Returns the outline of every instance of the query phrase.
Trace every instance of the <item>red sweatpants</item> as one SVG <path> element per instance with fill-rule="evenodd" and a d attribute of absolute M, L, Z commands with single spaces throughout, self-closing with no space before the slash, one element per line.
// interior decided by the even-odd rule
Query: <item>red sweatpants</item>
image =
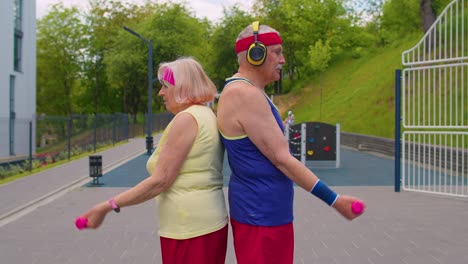
<path fill-rule="evenodd" d="M 284 225 L 271 227 L 267 226 L 256 226 L 240 223 L 231 218 L 231 224 L 233 233 L 235 253 L 238 264 L 293 264 L 294 246 L 294 232 L 292 222 Z"/>
<path fill-rule="evenodd" d="M 217 231 L 202 236 L 181 240 L 160 237 L 162 260 L 162 264 L 224 264 L 226 255 L 228 232 L 228 224 L 225 227 Z"/>

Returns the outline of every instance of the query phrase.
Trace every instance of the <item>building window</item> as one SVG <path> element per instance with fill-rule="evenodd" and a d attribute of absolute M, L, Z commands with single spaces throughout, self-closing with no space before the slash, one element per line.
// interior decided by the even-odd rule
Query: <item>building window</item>
<path fill-rule="evenodd" d="M 22 29 L 23 9 L 23 0 L 15 0 L 14 12 L 15 16 L 15 21 L 14 26 L 15 24 L 14 35 L 14 70 L 17 71 L 21 71 L 22 69 L 22 51 L 23 33 Z"/>

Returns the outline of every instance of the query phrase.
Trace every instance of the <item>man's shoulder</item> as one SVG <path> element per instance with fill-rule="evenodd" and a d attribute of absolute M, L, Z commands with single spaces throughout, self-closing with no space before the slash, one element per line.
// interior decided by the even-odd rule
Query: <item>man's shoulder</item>
<path fill-rule="evenodd" d="M 220 96 L 221 97 L 225 96 L 234 97 L 238 97 L 251 96 L 255 94 L 259 93 L 258 89 L 247 83 L 241 82 L 236 82 L 224 87 L 224 88 Z"/>

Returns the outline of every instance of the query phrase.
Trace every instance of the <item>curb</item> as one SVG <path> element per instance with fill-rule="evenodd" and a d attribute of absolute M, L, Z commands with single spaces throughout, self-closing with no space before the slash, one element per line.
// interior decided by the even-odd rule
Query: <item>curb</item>
<path fill-rule="evenodd" d="M 23 205 L 19 206 L 12 210 L 0 216 L 0 227 L 12 222 L 33 211 L 39 207 L 47 204 L 60 197 L 66 193 L 88 182 L 90 177 L 88 175 L 84 176 L 80 176 L 79 179 L 74 181 L 46 194 Z M 103 174 L 104 174 L 129 161 L 145 153 L 146 151 L 139 150 L 139 151 L 133 153 L 126 157 L 116 161 L 107 166 L 103 170 Z"/>

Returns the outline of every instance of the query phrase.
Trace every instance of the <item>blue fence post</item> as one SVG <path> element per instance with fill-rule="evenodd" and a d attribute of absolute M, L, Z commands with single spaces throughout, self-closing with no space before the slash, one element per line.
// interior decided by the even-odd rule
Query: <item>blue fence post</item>
<path fill-rule="evenodd" d="M 397 69 L 395 72 L 395 159 L 394 164 L 395 174 L 394 185 L 395 183 L 394 190 L 396 192 L 400 192 L 401 178 L 401 69 Z"/>

